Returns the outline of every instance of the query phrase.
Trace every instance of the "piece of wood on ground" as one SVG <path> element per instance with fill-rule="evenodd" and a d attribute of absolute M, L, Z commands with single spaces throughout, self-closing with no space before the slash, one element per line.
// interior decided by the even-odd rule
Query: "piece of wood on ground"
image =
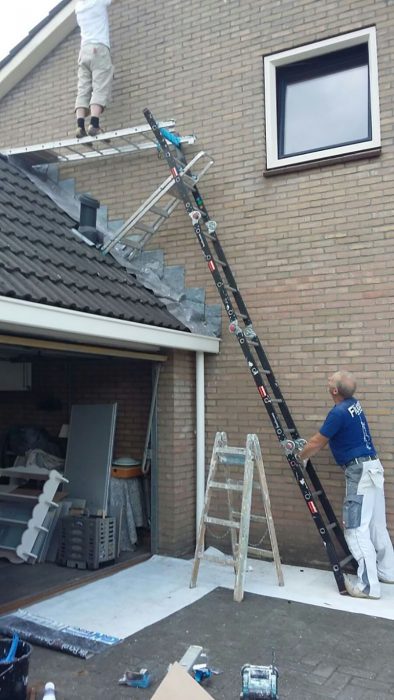
<path fill-rule="evenodd" d="M 191 677 L 179 663 L 175 662 L 170 668 L 164 679 L 150 700 L 186 700 L 209 700 L 213 697 Z"/>

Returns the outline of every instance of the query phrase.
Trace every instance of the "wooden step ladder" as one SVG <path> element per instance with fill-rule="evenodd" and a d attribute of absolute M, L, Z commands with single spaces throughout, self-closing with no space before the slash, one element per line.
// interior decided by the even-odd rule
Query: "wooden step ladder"
<path fill-rule="evenodd" d="M 274 561 L 279 585 L 283 587 L 284 583 L 279 552 L 272 515 L 268 489 L 259 441 L 256 434 L 248 434 L 245 448 L 228 446 L 226 432 L 217 432 L 215 439 L 207 482 L 204 505 L 200 523 L 190 584 L 190 589 L 196 586 L 200 563 L 202 559 L 233 566 L 235 574 L 234 600 L 238 602 L 243 600 L 247 558 L 248 554 L 264 559 L 268 558 Z M 204 549 L 206 528 L 209 524 L 225 527 L 230 530 L 232 557 L 223 558 L 205 553 Z M 266 523 L 272 549 L 265 549 L 249 544 L 250 521 Z M 228 519 L 209 516 L 213 490 L 227 491 Z M 253 488 L 261 490 L 264 512 L 264 516 L 252 513 Z M 244 466 L 242 481 L 231 478 L 229 471 L 230 466 Z M 241 510 L 237 511 L 234 506 L 234 496 L 237 492 L 242 494 Z M 224 481 L 219 481 L 220 473 L 225 477 Z M 255 469 L 257 473 L 258 481 L 254 481 Z"/>

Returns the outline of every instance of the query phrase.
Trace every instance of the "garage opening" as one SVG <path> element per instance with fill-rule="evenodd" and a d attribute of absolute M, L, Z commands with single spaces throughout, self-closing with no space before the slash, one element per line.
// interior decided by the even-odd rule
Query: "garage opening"
<path fill-rule="evenodd" d="M 144 560 L 155 550 L 156 507 L 155 500 L 156 446 L 156 393 L 160 368 L 166 356 L 111 348 L 66 343 L 50 340 L 0 336 L 0 613 L 23 606 Z"/>

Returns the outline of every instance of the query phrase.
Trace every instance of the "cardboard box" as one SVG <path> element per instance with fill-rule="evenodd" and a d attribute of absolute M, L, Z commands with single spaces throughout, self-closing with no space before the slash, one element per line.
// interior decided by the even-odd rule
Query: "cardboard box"
<path fill-rule="evenodd" d="M 203 688 L 176 662 L 171 667 L 166 676 L 150 700 L 186 700 L 213 700 L 212 696 Z"/>

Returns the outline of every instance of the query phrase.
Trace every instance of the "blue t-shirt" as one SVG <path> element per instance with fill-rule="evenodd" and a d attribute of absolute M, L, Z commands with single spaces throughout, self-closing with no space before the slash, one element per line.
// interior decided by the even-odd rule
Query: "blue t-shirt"
<path fill-rule="evenodd" d="M 328 414 L 319 432 L 325 437 L 329 439 L 329 446 L 338 465 L 342 466 L 353 459 L 357 457 L 368 455 L 372 456 L 376 454 L 375 448 L 373 444 L 367 420 L 365 416 L 360 403 L 355 397 L 344 400 L 334 406 Z"/>

